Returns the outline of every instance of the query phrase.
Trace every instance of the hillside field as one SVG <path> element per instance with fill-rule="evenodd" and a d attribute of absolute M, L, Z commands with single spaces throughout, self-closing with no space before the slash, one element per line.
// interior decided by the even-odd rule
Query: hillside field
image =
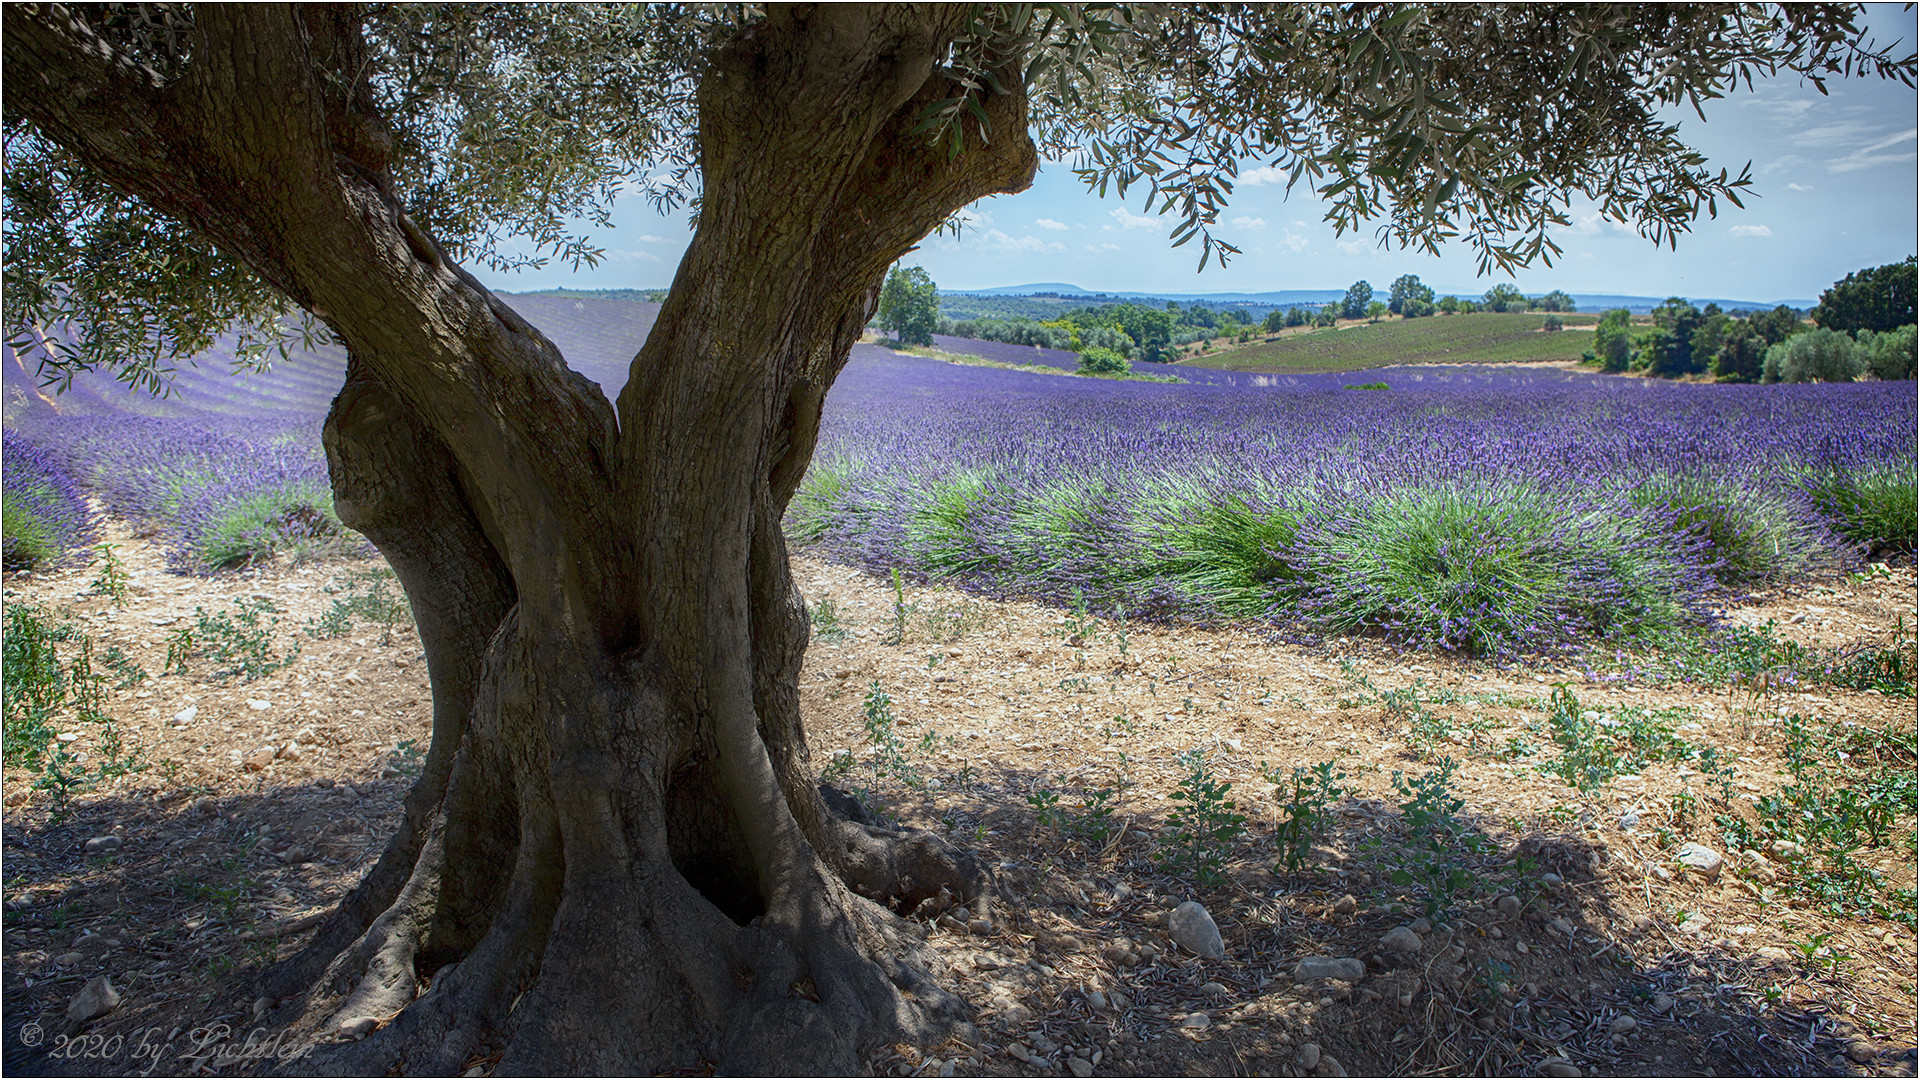
<path fill-rule="evenodd" d="M 1592 327 L 1598 323 L 1595 315 L 1561 314 L 1566 330 L 1544 332 L 1545 313 L 1479 313 L 1353 324 L 1333 329 L 1289 332 L 1276 340 L 1258 342 L 1210 354 L 1182 365 L 1266 373 L 1341 372 L 1396 365 L 1432 363 L 1465 364 L 1526 362 L 1545 363 L 1576 362 L 1592 345 Z"/>

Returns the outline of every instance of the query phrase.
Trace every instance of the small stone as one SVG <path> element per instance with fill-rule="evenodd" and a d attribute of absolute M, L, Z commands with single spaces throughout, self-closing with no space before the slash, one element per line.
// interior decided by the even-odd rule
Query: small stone
<path fill-rule="evenodd" d="M 1298 1055 L 1299 1064 L 1301 1069 L 1309 1072 L 1317 1068 L 1321 1057 L 1321 1048 L 1315 1043 L 1305 1043 L 1299 1048 Z"/>
<path fill-rule="evenodd" d="M 191 808 L 193 813 L 205 815 L 214 815 L 218 813 L 220 803 L 212 796 L 201 796 L 194 801 Z"/>
<path fill-rule="evenodd" d="M 1152 942 L 1142 942 L 1139 947 L 1139 954 L 1142 959 L 1148 962 L 1157 961 L 1164 951 L 1158 945 Z"/>
<path fill-rule="evenodd" d="M 1689 934 L 1701 934 L 1712 925 L 1711 920 L 1707 915 L 1699 913 L 1692 913 L 1686 920 L 1682 922 L 1678 928 L 1681 932 Z"/>
<path fill-rule="evenodd" d="M 1120 938 L 1104 947 L 1103 955 L 1108 961 L 1116 966 L 1122 967 L 1129 966 L 1137 960 L 1133 944 L 1129 939 Z"/>
<path fill-rule="evenodd" d="M 106 835 L 89 839 L 84 846 L 85 853 L 90 854 L 109 853 L 120 849 L 125 842 L 120 836 Z"/>
<path fill-rule="evenodd" d="M 1654 996 L 1651 1003 L 1651 1007 L 1654 1012 L 1662 1014 L 1669 1013 L 1674 1009 L 1676 1001 L 1672 996 L 1662 993 Z"/>
<path fill-rule="evenodd" d="M 1105 993 L 1095 990 L 1087 993 L 1086 998 L 1089 1007 L 1096 1012 L 1105 1012 L 1109 1010 L 1110 1003 Z"/>
<path fill-rule="evenodd" d="M 967 927 L 972 934 L 979 935 L 987 935 L 992 933 L 994 925 L 991 919 L 982 917 L 969 920 Z"/>
<path fill-rule="evenodd" d="M 1110 996 L 1111 1003 L 1116 1010 L 1126 1010 L 1131 1008 L 1133 1004 L 1131 997 L 1123 991 L 1116 990 Z"/>
<path fill-rule="evenodd" d="M 1024 1043 L 1016 1041 L 1006 1046 L 1006 1054 L 1024 1063 L 1030 1061 L 1032 1056 L 1030 1049 Z"/>
<path fill-rule="evenodd" d="M 1347 1073 L 1342 1064 L 1332 1055 L 1322 1053 L 1320 1060 L 1314 1071 L 1315 1076 L 1328 1077 L 1346 1077 Z"/>
<path fill-rule="evenodd" d="M 53 961 L 56 965 L 65 967 L 79 963 L 85 959 L 84 954 L 78 951 L 71 951 L 56 956 Z"/>
<path fill-rule="evenodd" d="M 252 1010 L 253 1018 L 257 1021 L 263 1017 L 271 1010 L 272 1002 L 270 998 L 262 996 L 253 1001 Z"/>
<path fill-rule="evenodd" d="M 1619 828 L 1623 831 L 1630 831 L 1638 825 L 1641 816 L 1636 812 L 1629 812 L 1621 816 L 1619 820 Z"/>
<path fill-rule="evenodd" d="M 1431 921 L 1423 917 L 1414 920 L 1408 924 L 1407 928 L 1420 935 L 1425 936 L 1432 933 L 1432 926 Z"/>
<path fill-rule="evenodd" d="M 1609 1025 L 1609 1031 L 1613 1034 L 1624 1034 L 1637 1029 L 1637 1020 L 1630 1015 L 1623 1014 L 1614 1018 Z"/>
<path fill-rule="evenodd" d="M 1338 979 L 1351 982 L 1364 978 L 1366 971 L 1364 962 L 1354 958 L 1307 957 L 1300 960 L 1293 975 L 1297 981 L 1305 982 L 1317 979 Z"/>
<path fill-rule="evenodd" d="M 279 888 L 272 894 L 272 898 L 276 903 L 289 904 L 294 903 L 296 899 L 295 895 L 289 889 L 283 888 Z"/>
<path fill-rule="evenodd" d="M 1408 927 L 1394 927 L 1381 937 L 1380 944 L 1389 951 L 1411 954 L 1419 953 L 1425 944 L 1418 934 Z"/>
<path fill-rule="evenodd" d="M 107 976 L 101 975 L 89 980 L 71 1000 L 67 1012 L 68 1019 L 80 1024 L 105 1015 L 118 1007 L 121 1002 L 121 996 L 111 984 Z"/>
<path fill-rule="evenodd" d="M 293 845 L 280 855 L 282 862 L 288 865 L 295 865 L 304 863 L 310 860 L 312 854 L 302 845 Z"/>
<path fill-rule="evenodd" d="M 1522 909 L 1522 904 L 1517 896 L 1509 894 L 1500 896 L 1496 902 L 1496 909 L 1503 916 L 1511 918 L 1519 915 Z"/>
<path fill-rule="evenodd" d="M 1088 1061 L 1079 1057 L 1068 1057 L 1067 1066 L 1072 1075 L 1083 1080 L 1093 1075 L 1093 1065 Z"/>
<path fill-rule="evenodd" d="M 76 742 L 79 737 L 77 733 L 66 732 L 68 733 L 59 733 L 56 737 L 59 742 L 69 744 Z"/>
<path fill-rule="evenodd" d="M 1771 962 L 1789 962 L 1792 958 L 1792 954 L 1785 949 L 1774 946 L 1763 946 L 1757 950 L 1756 954 L 1759 959 Z"/>
<path fill-rule="evenodd" d="M 248 708 L 254 711 L 266 711 L 272 707 L 271 702 L 264 699 L 247 699 Z"/>
<path fill-rule="evenodd" d="M 289 742 L 276 753 L 279 759 L 291 762 L 298 762 L 304 757 L 304 749 L 296 742 Z"/>
<path fill-rule="evenodd" d="M 1561 1077 L 1570 1078 L 1582 1076 L 1580 1068 L 1572 1062 L 1563 1058 L 1551 1058 L 1540 1062 L 1539 1069 L 1542 1075 L 1549 1077 Z"/>
<path fill-rule="evenodd" d="M 1199 986 L 1199 992 L 1206 995 L 1219 996 L 1225 996 L 1228 992 L 1228 988 L 1224 985 L 1216 981 L 1210 981 Z"/>
<path fill-rule="evenodd" d="M 360 1038 L 372 1032 L 379 1025 L 376 1017 L 357 1017 L 344 1020 L 338 1025 L 338 1030 L 341 1035 L 350 1038 Z"/>
<path fill-rule="evenodd" d="M 954 1076 L 956 1071 L 957 1059 L 948 1059 L 941 1065 L 938 1075 L 944 1078 Z"/>
<path fill-rule="evenodd" d="M 1342 915 L 1352 915 L 1358 910 L 1359 904 L 1357 898 L 1351 895 L 1345 895 L 1335 902 L 1332 909 L 1335 914 Z"/>
<path fill-rule="evenodd" d="M 1211 1026 L 1211 1020 L 1206 1012 L 1196 1012 L 1188 1015 L 1181 1021 L 1180 1028 L 1188 1030 L 1205 1030 Z"/>
<path fill-rule="evenodd" d="M 1704 845 L 1690 842 L 1681 846 L 1675 853 L 1674 861 L 1689 870 L 1702 876 L 1709 881 L 1716 880 L 1720 874 L 1724 865 L 1724 858 L 1720 853 Z"/>
<path fill-rule="evenodd" d="M 1548 929 L 1558 935 L 1569 936 L 1574 932 L 1574 927 L 1570 920 L 1564 917 L 1557 917 L 1548 922 Z"/>
<path fill-rule="evenodd" d="M 1779 861 L 1788 861 L 1800 859 L 1804 856 L 1804 847 L 1797 843 L 1781 839 L 1777 839 L 1768 843 L 1767 850 L 1768 854 Z"/>
<path fill-rule="evenodd" d="M 1847 1045 L 1845 1051 L 1848 1058 L 1859 1064 L 1867 1064 L 1879 1057 L 1879 1050 L 1871 1041 L 1863 1039 L 1853 1039 Z"/>
<path fill-rule="evenodd" d="M 243 764 L 246 770 L 252 772 L 264 771 L 275 760 L 276 750 L 272 747 L 263 747 L 252 752 L 243 759 Z"/>
<path fill-rule="evenodd" d="M 1168 915 L 1169 934 L 1176 943 L 1197 955 L 1212 959 L 1221 959 L 1226 957 L 1223 940 L 1215 922 L 1204 906 L 1195 901 L 1187 901 L 1174 908 Z"/>

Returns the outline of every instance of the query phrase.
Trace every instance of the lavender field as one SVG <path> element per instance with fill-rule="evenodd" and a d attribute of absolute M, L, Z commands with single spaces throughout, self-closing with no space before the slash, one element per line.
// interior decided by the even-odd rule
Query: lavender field
<path fill-rule="evenodd" d="M 1707 386 L 1574 374 L 1551 369 L 1403 367 L 1329 375 L 1255 376 L 1174 368 L 1186 385 L 1097 381 L 941 363 L 862 345 L 831 395 L 819 452 L 787 519 L 794 541 L 872 569 L 1142 617 L 1255 617 L 1315 633 L 1380 632 L 1408 643 L 1481 653 L 1563 649 L 1702 622 L 1729 592 L 1915 543 L 1915 384 Z M 45 398 L 16 357 L 6 357 L 9 553 L 30 529 L 11 508 L 49 506 L 33 543 L 57 549 L 90 539 L 93 513 L 71 490 L 165 540 L 176 570 L 202 573 L 271 556 L 357 546 L 332 513 L 318 428 L 345 364 L 336 352 L 301 355 L 266 374 L 228 374 L 223 356 L 206 357 L 164 402 L 129 395 L 103 376 L 84 376 L 66 398 Z M 519 296 L 512 301 L 611 395 L 655 313 L 651 304 Z M 941 346 L 1005 362 L 1070 367 L 1072 355 L 955 339 Z"/>
<path fill-rule="evenodd" d="M 1412 643 L 1481 652 L 1561 648 L 1700 621 L 1729 589 L 1791 577 L 1880 548 L 1912 549 L 1915 523 L 1915 404 L 1913 383 L 1777 386 L 1699 386 L 1511 368 L 1396 368 L 1328 376 L 1288 376 L 1243 386 L 1119 384 L 937 365 L 904 358 L 856 362 L 836 386 L 816 461 L 787 519 L 794 537 L 866 566 L 1136 615 L 1255 616 L 1326 632 L 1373 629 Z"/>

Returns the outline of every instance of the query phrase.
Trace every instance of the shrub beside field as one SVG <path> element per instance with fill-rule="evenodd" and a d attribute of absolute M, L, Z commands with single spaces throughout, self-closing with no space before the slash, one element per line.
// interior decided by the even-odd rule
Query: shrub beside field
<path fill-rule="evenodd" d="M 1343 372 L 1398 364 L 1441 363 L 1459 364 L 1579 361 L 1592 343 L 1590 333 L 1581 332 L 1595 324 L 1594 316 L 1483 312 L 1465 315 L 1389 321 L 1292 333 L 1273 341 L 1253 343 L 1191 361 L 1191 365 L 1250 372 Z M 1548 318 L 1559 318 L 1567 329 L 1555 332 L 1544 329 Z"/>

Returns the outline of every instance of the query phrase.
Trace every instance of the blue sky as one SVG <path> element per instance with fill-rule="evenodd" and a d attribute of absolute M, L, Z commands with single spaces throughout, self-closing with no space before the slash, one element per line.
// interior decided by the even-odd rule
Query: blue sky
<path fill-rule="evenodd" d="M 1673 111 L 1683 137 L 1731 173 L 1752 162 L 1754 183 L 1745 210 L 1722 204 L 1718 219 L 1701 217 L 1675 250 L 1661 248 L 1575 204 L 1573 224 L 1554 235 L 1566 254 L 1552 266 L 1521 271 L 1515 280 L 1524 291 L 1727 297 L 1755 301 L 1810 299 L 1850 271 L 1903 259 L 1916 251 L 1916 92 L 1894 81 L 1830 79 L 1828 96 L 1794 78 L 1779 78 L 1705 105 L 1705 124 L 1689 109 Z M 1037 282 L 1066 282 L 1094 290 L 1178 293 L 1340 288 L 1364 278 L 1380 289 L 1401 273 L 1414 273 L 1443 292 L 1478 294 L 1503 277 L 1478 278 L 1472 251 L 1460 244 L 1435 257 L 1379 246 L 1371 231 L 1339 237 L 1322 218 L 1325 206 L 1308 192 L 1286 193 L 1249 162 L 1218 233 L 1245 249 L 1227 265 L 1196 273 L 1192 247 L 1170 250 L 1167 237 L 1172 221 L 1145 214 L 1139 190 L 1127 202 L 1091 195 L 1066 163 L 1044 165 L 1031 190 L 978 203 L 960 237 L 931 237 L 903 262 L 924 266 L 942 288 L 959 290 Z M 556 287 L 647 288 L 667 285 L 689 237 L 685 216 L 660 217 L 641 198 L 623 198 L 615 209 L 615 228 L 593 234 L 609 255 L 598 268 L 479 275 L 492 287 L 519 291 Z M 1908 52 L 1916 41 L 1915 14 L 1898 4 L 1870 5 L 1869 25 L 1882 43 L 1898 37 Z"/>

